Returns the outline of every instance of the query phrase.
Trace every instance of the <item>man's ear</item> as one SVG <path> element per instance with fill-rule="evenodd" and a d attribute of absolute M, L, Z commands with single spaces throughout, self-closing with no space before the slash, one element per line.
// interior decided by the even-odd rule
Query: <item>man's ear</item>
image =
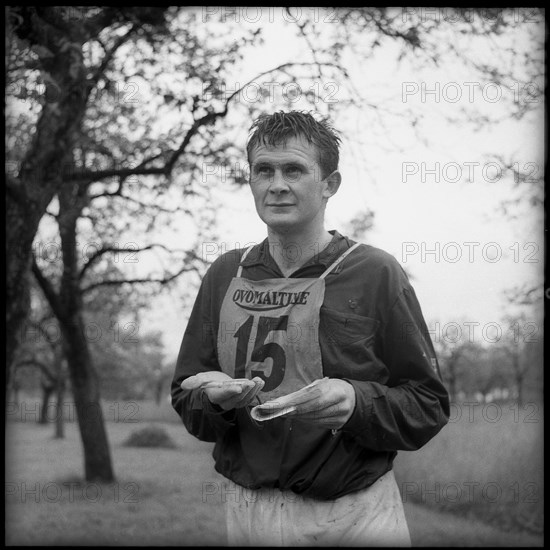
<path fill-rule="evenodd" d="M 342 178 L 339 171 L 335 170 L 330 175 L 325 178 L 326 186 L 323 194 L 327 199 L 333 196 L 338 190 L 340 186 Z"/>

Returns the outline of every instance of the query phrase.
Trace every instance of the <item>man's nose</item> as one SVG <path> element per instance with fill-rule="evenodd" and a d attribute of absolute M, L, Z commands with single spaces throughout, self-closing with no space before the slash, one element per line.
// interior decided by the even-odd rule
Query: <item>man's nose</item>
<path fill-rule="evenodd" d="M 281 170 L 275 170 L 274 174 L 270 181 L 269 191 L 273 193 L 279 194 L 285 192 L 289 190 L 288 183 L 285 178 Z"/>

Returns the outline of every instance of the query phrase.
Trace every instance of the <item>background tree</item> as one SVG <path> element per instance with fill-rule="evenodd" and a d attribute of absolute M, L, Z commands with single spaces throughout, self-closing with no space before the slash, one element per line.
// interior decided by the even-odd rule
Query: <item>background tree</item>
<path fill-rule="evenodd" d="M 452 401 L 459 402 L 463 397 L 473 398 L 477 395 L 481 395 L 484 399 L 491 399 L 493 393 L 505 389 L 511 395 L 514 389 L 514 379 L 505 355 L 502 343 L 502 328 L 498 326 L 499 335 L 487 334 L 484 338 L 479 327 L 469 325 L 467 319 L 459 322 L 450 322 L 446 324 L 435 322 L 436 330 L 433 340 L 443 379 L 449 392 Z"/>
<path fill-rule="evenodd" d="M 527 398 L 541 400 L 543 384 L 543 352 L 544 330 L 543 285 L 542 280 L 534 280 L 519 284 L 507 289 L 503 293 L 504 302 L 503 307 L 504 312 L 503 323 L 507 328 L 503 335 L 502 344 L 502 353 L 512 372 L 519 406 L 522 406 Z"/>
<path fill-rule="evenodd" d="M 29 386 L 29 377 L 39 383 L 42 393 L 40 411 L 36 421 L 42 424 L 49 423 L 51 415 L 48 414 L 51 396 L 55 396 L 55 438 L 64 438 L 63 411 L 63 403 L 68 374 L 63 350 L 60 327 L 54 315 L 34 282 L 31 286 L 31 308 L 30 313 L 20 331 L 19 338 L 20 344 L 17 349 L 13 366 L 14 372 L 9 385 L 19 387 L 18 372 L 25 369 L 26 382 L 25 386 Z M 19 406 L 17 394 L 11 397 L 14 406 Z M 29 372 L 28 367 L 33 367 L 34 372 Z"/>
<path fill-rule="evenodd" d="M 452 342 L 445 338 L 435 340 L 434 345 L 440 366 L 443 379 L 449 392 L 451 401 L 457 402 L 459 383 L 464 366 L 463 356 L 466 356 L 468 344 L 464 342 Z"/>
<path fill-rule="evenodd" d="M 123 43 L 140 35 L 150 36 L 155 31 L 163 29 L 165 8 L 84 8 L 76 17 L 70 16 L 68 8 L 42 7 L 10 7 L 6 9 L 7 54 L 6 59 L 6 83 L 18 92 L 41 83 L 45 88 L 45 93 L 35 105 L 31 116 L 34 132 L 10 136 L 8 146 L 13 156 L 9 160 L 18 162 L 6 175 L 6 205 L 7 223 L 6 246 L 7 270 L 7 360 L 9 365 L 15 350 L 17 332 L 28 308 L 28 280 L 30 272 L 32 243 L 40 222 L 55 194 L 63 187 L 65 167 L 81 130 L 91 90 L 97 85 L 111 59 Z M 90 66 L 84 60 L 89 42 L 95 42 L 100 51 L 93 52 L 97 62 Z M 19 113 L 8 113 L 8 128 L 13 128 L 16 120 L 22 118 Z"/>
<path fill-rule="evenodd" d="M 527 381 L 535 375 L 542 366 L 540 354 L 537 353 L 537 347 L 540 347 L 541 325 L 531 318 L 528 318 L 523 312 L 519 314 L 506 316 L 505 321 L 510 328 L 505 335 L 501 348 L 502 355 L 504 360 L 511 372 L 515 385 L 518 406 L 522 407 L 525 402 L 526 386 Z"/>

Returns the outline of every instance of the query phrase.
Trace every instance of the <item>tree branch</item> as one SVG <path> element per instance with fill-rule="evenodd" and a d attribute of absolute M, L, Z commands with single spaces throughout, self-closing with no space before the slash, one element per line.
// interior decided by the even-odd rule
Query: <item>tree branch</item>
<path fill-rule="evenodd" d="M 95 171 L 90 171 L 90 170 L 72 173 L 69 178 L 73 181 L 88 181 L 92 182 L 111 177 L 118 177 L 125 178 L 132 175 L 166 175 L 166 167 L 161 167 L 159 168 L 155 168 L 111 169 Z"/>
<path fill-rule="evenodd" d="M 112 169 L 96 171 L 86 171 L 71 173 L 71 180 L 76 181 L 88 180 L 91 182 L 112 177 L 116 177 L 125 178 L 132 175 L 162 175 L 169 177 L 177 160 L 184 153 L 192 138 L 202 127 L 212 124 L 219 118 L 227 115 L 229 103 L 248 86 L 256 80 L 266 75 L 292 67 L 307 66 L 311 67 L 318 64 L 314 62 L 288 62 L 280 65 L 274 68 L 263 72 L 257 75 L 231 94 L 225 101 L 223 110 L 219 111 L 210 112 L 195 121 L 187 132 L 179 147 L 173 151 L 168 160 L 163 167 L 151 168 L 144 167 L 143 164 L 163 155 L 162 153 L 148 159 L 135 168 L 117 169 Z M 336 68 L 340 71 L 347 77 L 347 73 L 344 68 L 334 63 L 324 62 L 324 66 Z M 103 196 L 112 196 L 121 194 L 122 186 L 121 182 L 118 190 L 110 194 L 105 193 Z"/>
<path fill-rule="evenodd" d="M 10 175 L 5 173 L 6 192 L 17 202 L 22 205 L 28 204 L 28 198 L 22 190 L 20 185 L 18 185 L 18 180 Z"/>
<path fill-rule="evenodd" d="M 51 337 L 43 327 L 41 324 L 51 319 L 55 319 L 55 316 L 46 316 L 37 322 L 32 320 L 29 322 L 30 326 L 38 331 L 44 338 L 54 353 L 55 353 L 58 347 L 56 341 L 56 339 L 52 339 Z"/>
<path fill-rule="evenodd" d="M 145 203 L 134 198 L 126 195 L 124 195 L 118 192 L 120 189 L 120 185 L 116 192 L 107 192 L 98 194 L 91 197 L 91 200 L 106 196 L 113 197 L 118 197 L 132 203 L 136 204 L 141 207 L 145 209 L 151 209 L 156 211 L 165 213 L 170 214 L 175 214 L 180 213 L 191 214 L 191 211 L 189 209 L 182 207 L 178 207 L 174 209 L 170 209 L 162 207 L 157 204 L 153 204 Z"/>
<path fill-rule="evenodd" d="M 94 73 L 91 80 L 94 84 L 97 84 L 117 50 L 129 39 L 131 35 L 138 27 L 136 24 L 133 24 L 126 34 L 123 35 L 118 38 L 110 50 L 105 50 L 105 54 L 99 66 Z"/>
<path fill-rule="evenodd" d="M 111 252 L 130 252 L 134 253 L 141 252 L 155 248 L 161 248 L 169 252 L 174 252 L 174 250 L 170 249 L 164 245 L 159 243 L 154 243 L 147 246 L 140 248 L 123 248 L 111 246 L 107 246 L 97 250 L 95 253 L 90 255 L 86 264 L 82 268 L 78 276 L 78 280 L 82 280 L 87 270 L 105 254 Z"/>
<path fill-rule="evenodd" d="M 125 279 L 107 280 L 92 284 L 82 289 L 82 295 L 94 289 L 104 286 L 119 286 L 123 284 L 141 284 L 156 283 L 161 285 L 165 285 L 178 277 L 185 272 L 194 271 L 198 271 L 194 265 L 189 267 L 185 266 L 177 272 L 167 277 L 159 279 L 147 278 Z"/>
<path fill-rule="evenodd" d="M 32 271 L 37 281 L 57 318 L 61 320 L 67 316 L 58 294 L 49 280 L 44 276 L 37 263 L 33 253 L 32 260 Z"/>
<path fill-rule="evenodd" d="M 25 366 L 34 366 L 39 368 L 46 376 L 50 381 L 50 382 L 55 383 L 57 380 L 55 376 L 51 372 L 46 364 L 40 361 L 34 357 L 30 357 L 32 358 L 22 360 L 17 362 L 14 366 L 15 369 Z"/>
<path fill-rule="evenodd" d="M 322 65 L 318 59 L 316 50 L 310 40 L 305 30 L 308 22 L 298 23 L 298 18 L 295 19 L 292 19 L 296 24 L 299 30 L 300 34 L 305 41 L 312 55 L 314 61 L 318 68 L 320 80 L 323 76 Z M 289 7 L 284 8 L 291 18 L 292 14 Z"/>

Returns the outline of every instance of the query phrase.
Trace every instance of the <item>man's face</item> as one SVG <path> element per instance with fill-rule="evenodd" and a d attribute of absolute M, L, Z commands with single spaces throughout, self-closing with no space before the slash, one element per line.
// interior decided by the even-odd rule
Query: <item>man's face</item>
<path fill-rule="evenodd" d="M 306 231 L 319 223 L 323 227 L 325 205 L 327 200 L 337 190 L 327 180 L 323 180 L 316 147 L 300 137 L 294 137 L 276 147 L 261 145 L 252 150 L 250 161 L 250 184 L 258 214 L 267 226 L 276 231 L 284 233 Z"/>

